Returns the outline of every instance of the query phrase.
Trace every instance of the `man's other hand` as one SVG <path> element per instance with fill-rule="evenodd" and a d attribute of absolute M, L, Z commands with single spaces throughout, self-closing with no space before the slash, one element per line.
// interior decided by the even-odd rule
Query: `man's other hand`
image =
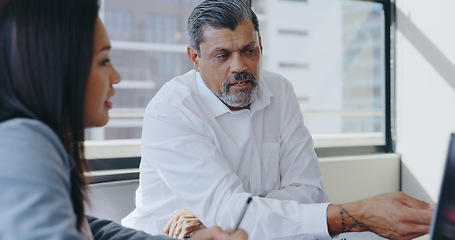
<path fill-rule="evenodd" d="M 163 230 L 165 234 L 171 237 L 175 238 L 182 239 L 186 237 L 190 237 L 194 232 L 198 230 L 204 229 L 207 227 L 188 209 L 178 209 L 174 211 L 174 212 Z"/>

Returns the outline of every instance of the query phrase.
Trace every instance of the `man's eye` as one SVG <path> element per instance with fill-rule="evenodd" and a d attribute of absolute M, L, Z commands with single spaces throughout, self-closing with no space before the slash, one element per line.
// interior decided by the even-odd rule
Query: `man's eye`
<path fill-rule="evenodd" d="M 217 57 L 215 58 L 224 59 L 228 57 L 228 54 L 219 54 L 215 56 Z"/>
<path fill-rule="evenodd" d="M 249 49 L 245 51 L 248 53 L 254 53 L 255 51 L 255 49 Z"/>

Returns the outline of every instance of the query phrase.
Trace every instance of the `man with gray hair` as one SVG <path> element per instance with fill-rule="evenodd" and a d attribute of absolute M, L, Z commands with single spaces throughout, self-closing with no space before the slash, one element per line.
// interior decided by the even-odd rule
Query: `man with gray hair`
<path fill-rule="evenodd" d="M 136 209 L 121 222 L 125 225 L 154 234 L 164 231 L 175 238 L 187 237 L 196 228 L 215 225 L 232 228 L 242 216 L 245 202 L 252 197 L 240 226 L 247 231 L 251 239 L 331 239 L 336 234 L 349 231 L 372 231 L 391 239 L 409 239 L 427 233 L 432 211 L 427 204 L 400 193 L 382 195 L 357 202 L 331 206 L 322 185 L 322 177 L 310 134 L 304 125 L 298 102 L 290 82 L 282 76 L 261 70 L 262 46 L 258 21 L 255 14 L 243 0 L 206 0 L 194 9 L 188 21 L 188 27 L 191 43 L 187 50 L 194 69 L 166 83 L 148 105 L 145 113 L 142 138 L 142 160 L 140 168 L 140 185 L 136 194 Z M 175 209 L 190 209 L 177 211 L 168 221 Z"/>

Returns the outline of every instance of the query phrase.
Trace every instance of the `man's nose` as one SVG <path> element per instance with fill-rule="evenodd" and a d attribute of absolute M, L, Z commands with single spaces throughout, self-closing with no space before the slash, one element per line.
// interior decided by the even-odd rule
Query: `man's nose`
<path fill-rule="evenodd" d="M 234 73 L 243 72 L 247 70 L 247 67 L 245 59 L 241 54 L 237 53 L 236 53 L 232 55 L 231 70 Z"/>

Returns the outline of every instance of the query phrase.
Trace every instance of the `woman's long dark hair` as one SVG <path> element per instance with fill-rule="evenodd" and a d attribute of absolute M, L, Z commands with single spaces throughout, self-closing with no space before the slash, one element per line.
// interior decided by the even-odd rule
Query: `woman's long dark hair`
<path fill-rule="evenodd" d="M 86 86 L 92 60 L 95 22 L 98 15 L 99 4 L 97 0 L 0 0 L 0 122 L 10 119 L 19 117 L 39 120 L 50 127 L 58 136 L 75 163 L 75 167 L 71 170 L 72 200 L 77 219 L 77 228 L 80 229 L 84 216 L 84 205 L 86 181 L 83 172 L 89 169 L 84 154 L 84 105 Z"/>

